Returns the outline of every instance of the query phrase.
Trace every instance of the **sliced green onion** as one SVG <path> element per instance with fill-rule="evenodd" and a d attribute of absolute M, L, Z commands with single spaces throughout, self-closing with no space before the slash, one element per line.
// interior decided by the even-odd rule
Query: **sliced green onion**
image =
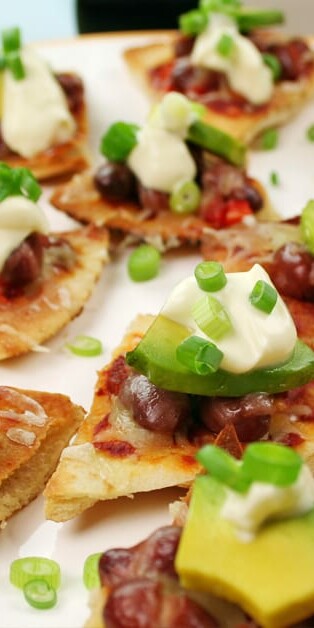
<path fill-rule="evenodd" d="M 314 200 L 310 200 L 306 205 L 303 210 L 301 214 L 301 223 L 300 221 L 301 234 L 306 246 L 312 255 L 314 255 Z"/>
<path fill-rule="evenodd" d="M 306 134 L 309 141 L 314 142 L 314 125 L 311 125 L 307 130 Z"/>
<path fill-rule="evenodd" d="M 201 33 L 206 27 L 208 22 L 208 17 L 202 10 L 195 9 L 183 14 L 179 18 L 179 28 L 184 34 L 189 35 L 197 35 Z"/>
<path fill-rule="evenodd" d="M 90 590 L 99 587 L 101 583 L 100 582 L 98 566 L 99 566 L 99 561 L 102 554 L 101 552 L 89 555 L 86 559 L 84 563 L 83 572 L 83 581 L 86 588 Z"/>
<path fill-rule="evenodd" d="M 34 202 L 35 202 L 40 198 L 42 191 L 40 186 L 30 170 L 25 168 L 21 168 L 20 185 L 20 189 L 23 193 L 23 194 L 29 198 Z"/>
<path fill-rule="evenodd" d="M 264 150 L 272 150 L 276 148 L 278 144 L 279 139 L 279 135 L 277 129 L 269 129 L 265 131 L 261 137 L 261 148 Z"/>
<path fill-rule="evenodd" d="M 214 340 L 219 340 L 229 332 L 232 328 L 232 324 L 228 315 L 225 309 L 218 299 L 210 295 L 206 295 L 197 301 L 192 307 L 192 315 L 199 328 L 207 335 Z"/>
<path fill-rule="evenodd" d="M 25 70 L 19 53 L 18 52 L 14 53 L 13 52 L 6 56 L 6 64 L 7 66 L 10 70 L 16 80 L 21 80 L 26 77 L 25 76 Z"/>
<path fill-rule="evenodd" d="M 46 580 L 40 579 L 34 579 L 25 584 L 23 588 L 24 597 L 29 604 L 33 607 L 37 609 L 44 610 L 49 609 L 55 606 L 57 601 L 57 595 L 55 589 L 48 584 Z"/>
<path fill-rule="evenodd" d="M 103 350 L 101 341 L 95 338 L 89 336 L 83 335 L 78 335 L 71 343 L 67 343 L 66 346 L 72 353 L 81 357 L 93 357 L 97 356 L 101 354 Z"/>
<path fill-rule="evenodd" d="M 257 9 L 249 7 L 241 7 L 235 11 L 233 16 L 236 21 L 241 32 L 248 32 L 254 29 L 270 26 L 277 24 L 282 24 L 285 20 L 284 14 L 281 10 L 275 9 Z"/>
<path fill-rule="evenodd" d="M 203 290 L 207 292 L 213 292 L 221 290 L 225 286 L 227 282 L 227 278 L 225 274 L 224 270 L 222 266 L 219 262 L 211 261 L 206 262 L 201 262 L 196 266 L 194 274 L 199 287 Z"/>
<path fill-rule="evenodd" d="M 236 166 L 242 166 L 245 164 L 246 152 L 246 146 L 239 141 L 223 131 L 200 120 L 198 120 L 189 127 L 187 140 L 220 156 Z"/>
<path fill-rule="evenodd" d="M 123 122 L 116 122 L 111 126 L 103 136 L 101 140 L 100 151 L 109 161 L 118 162 L 124 162 L 137 143 L 137 134 L 139 130 L 139 126 L 135 124 Z"/>
<path fill-rule="evenodd" d="M 229 57 L 232 55 L 235 45 L 234 40 L 232 36 L 226 33 L 223 33 L 220 38 L 217 44 L 216 49 L 219 54 L 224 57 Z"/>
<path fill-rule="evenodd" d="M 292 448 L 273 442 L 261 442 L 250 444 L 245 450 L 243 458 L 243 473 L 248 475 L 254 481 L 264 482 L 274 484 L 278 486 L 287 486 L 293 483 L 297 478 L 303 463 L 301 456 Z"/>
<path fill-rule="evenodd" d="M 227 11 L 241 7 L 241 0 L 200 0 L 199 6 L 201 10 L 208 12 L 222 12 Z"/>
<path fill-rule="evenodd" d="M 6 66 L 6 60 L 4 56 L 0 56 L 0 71 L 4 70 Z"/>
<path fill-rule="evenodd" d="M 278 294 L 274 287 L 268 283 L 262 280 L 258 280 L 256 283 L 249 296 L 249 299 L 252 305 L 258 309 L 268 314 L 270 314 L 274 308 L 277 302 Z"/>
<path fill-rule="evenodd" d="M 272 73 L 273 79 L 275 82 L 279 80 L 281 76 L 282 72 L 282 67 L 280 62 L 276 56 L 270 53 L 263 53 L 262 55 L 264 63 L 268 66 Z"/>
<path fill-rule="evenodd" d="M 53 560 L 42 557 L 31 556 L 33 557 L 27 557 L 14 560 L 11 564 L 10 569 L 10 583 L 17 587 L 23 589 L 26 584 L 32 580 L 39 578 L 45 580 L 47 584 L 56 590 L 59 588 L 61 580 L 60 569 L 58 563 Z"/>
<path fill-rule="evenodd" d="M 21 47 L 21 39 L 20 30 L 17 26 L 12 28 L 3 30 L 2 33 L 2 44 L 5 55 L 18 51 Z"/>
<path fill-rule="evenodd" d="M 159 251 L 151 245 L 146 244 L 142 244 L 133 251 L 129 257 L 127 267 L 129 276 L 132 280 L 137 282 L 146 281 L 154 278 L 159 274 L 161 256 Z"/>
<path fill-rule="evenodd" d="M 270 182 L 273 186 L 277 186 L 280 185 L 280 179 L 278 173 L 276 171 L 272 171 L 270 174 Z"/>
<path fill-rule="evenodd" d="M 201 448 L 196 454 L 196 458 L 214 478 L 222 482 L 231 488 L 240 492 L 246 491 L 250 485 L 250 481 L 243 473 L 241 464 L 225 450 L 213 445 L 208 444 Z"/>
<path fill-rule="evenodd" d="M 31 171 L 26 168 L 12 168 L 3 163 L 0 163 L 0 201 L 4 200 L 6 197 L 14 195 L 23 195 L 35 202 L 37 201 L 41 194 L 41 188 L 37 182 Z"/>
<path fill-rule="evenodd" d="M 199 375 L 207 375 L 217 371 L 223 358 L 223 354 L 216 345 L 198 336 L 191 336 L 178 345 L 176 352 L 176 356 L 177 360 L 191 371 Z"/>
<path fill-rule="evenodd" d="M 169 204 L 170 202 L 170 208 L 176 213 L 181 214 L 185 214 L 193 212 L 197 209 L 200 203 L 201 197 L 201 192 L 199 186 L 193 181 L 187 181 L 189 182 L 180 183 L 176 185 L 170 197 Z"/>

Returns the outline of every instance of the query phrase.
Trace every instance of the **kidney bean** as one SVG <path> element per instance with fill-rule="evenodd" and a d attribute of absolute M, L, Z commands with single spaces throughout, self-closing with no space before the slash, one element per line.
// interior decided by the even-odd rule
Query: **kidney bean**
<path fill-rule="evenodd" d="M 152 626 L 160 626 L 159 620 L 161 603 L 162 589 L 161 584 L 145 578 L 138 578 L 117 586 L 110 592 L 104 609 L 103 616 L 106 628 L 152 628 Z"/>
<path fill-rule="evenodd" d="M 279 248 L 274 255 L 271 263 L 267 265 L 267 269 L 274 283 L 281 294 L 301 300 L 314 301 L 314 260 L 312 255 L 307 251 L 303 245 L 295 242 L 290 242 Z"/>
<path fill-rule="evenodd" d="M 102 196 L 107 197 L 108 199 L 113 201 L 132 200 L 134 196 L 136 187 L 135 182 L 136 180 L 133 174 L 126 164 L 118 163 L 107 163 L 100 166 L 96 172 L 94 179 L 95 186 Z"/>
<path fill-rule="evenodd" d="M 165 621 L 164 626 L 168 628 L 217 628 L 218 625 L 215 619 L 202 607 L 191 599 L 186 594 L 178 593 L 172 594 L 165 594 L 163 602 L 163 616 Z"/>
<path fill-rule="evenodd" d="M 139 202 L 142 209 L 151 211 L 151 216 L 155 216 L 162 211 L 169 209 L 169 194 L 153 189 L 147 188 L 139 182 L 137 187 Z"/>
<path fill-rule="evenodd" d="M 68 102 L 68 106 L 70 110 L 73 114 L 77 112 L 83 104 L 84 90 L 82 80 L 76 74 L 68 73 L 57 73 L 56 77 L 62 88 L 65 93 Z"/>
<path fill-rule="evenodd" d="M 195 37 L 187 35 L 180 35 L 176 40 L 174 46 L 174 54 L 176 58 L 187 56 L 190 54 L 193 48 L 195 40 Z"/>
<path fill-rule="evenodd" d="M 306 43 L 302 40 L 295 38 L 285 43 L 272 45 L 268 49 L 268 51 L 275 55 L 281 64 L 282 75 L 281 73 L 281 80 L 288 80 L 295 81 L 306 72 L 309 66 L 313 64 L 313 59 L 309 48 Z"/>
<path fill-rule="evenodd" d="M 227 423 L 233 423 L 238 437 L 243 442 L 250 442 L 259 439 L 268 432 L 273 403 L 272 397 L 264 393 L 250 394 L 238 398 L 210 397 L 200 398 L 200 416 L 205 425 L 214 433 L 219 433 Z"/>
<path fill-rule="evenodd" d="M 193 92 L 197 94 L 203 94 L 208 92 L 217 90 L 219 87 L 221 75 L 217 72 L 198 66 L 194 66 L 185 58 L 180 58 L 174 65 L 170 77 L 171 89 L 184 93 Z"/>
<path fill-rule="evenodd" d="M 5 263 L 1 275 L 1 279 L 6 286 L 13 287 L 22 287 L 36 280 L 41 274 L 43 258 L 43 248 L 40 236 L 40 234 L 33 233 L 29 236 L 10 254 Z"/>
<path fill-rule="evenodd" d="M 163 432 L 174 432 L 181 423 L 190 417 L 191 411 L 189 396 L 183 393 L 179 393 L 165 390 L 157 387 L 153 384 L 143 375 L 135 373 L 128 377 L 121 387 L 119 394 L 119 398 L 124 405 L 132 412 L 134 420 L 143 427 L 152 431 Z"/>

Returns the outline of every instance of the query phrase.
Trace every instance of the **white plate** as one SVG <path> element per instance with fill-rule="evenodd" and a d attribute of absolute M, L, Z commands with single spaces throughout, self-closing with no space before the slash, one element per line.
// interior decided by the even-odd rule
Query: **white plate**
<path fill-rule="evenodd" d="M 178 490 L 170 489 L 146 495 L 137 495 L 134 500 L 124 499 L 100 504 L 73 521 L 62 525 L 44 520 L 42 497 L 36 500 L 10 520 L 0 536 L 0 573 L 1 627 L 8 628 L 80 628 L 88 615 L 88 595 L 82 584 L 82 568 L 84 560 L 88 554 L 115 546 L 127 546 L 140 540 L 159 525 L 169 523 L 168 504 L 180 495 Z M 0 384 L 65 393 L 88 410 L 91 402 L 97 371 L 108 361 L 112 350 L 120 340 L 126 328 L 137 313 L 157 313 L 174 284 L 192 271 L 199 257 L 193 254 L 187 256 L 177 253 L 164 260 L 159 278 L 143 284 L 132 283 L 127 276 L 126 267 L 127 253 L 118 255 L 105 269 L 93 295 L 81 315 L 47 344 L 50 354 L 33 354 L 0 364 Z M 124 48 L 149 41 L 152 36 L 131 34 L 79 38 L 40 46 L 40 50 L 57 70 L 75 70 L 82 76 L 86 84 L 88 105 L 91 119 L 90 140 L 95 162 L 99 160 L 97 153 L 100 135 L 111 122 L 118 119 L 142 123 L 149 109 L 149 104 L 129 75 L 121 57 L 121 52 Z M 309 198 L 314 196 L 314 146 L 305 137 L 306 130 L 314 121 L 314 107 L 311 103 L 298 118 L 280 132 L 280 143 L 277 151 L 250 154 L 250 172 L 268 186 L 272 202 L 286 217 L 298 213 Z M 57 606 L 50 611 L 36 611 L 27 605 L 20 591 L 9 585 L 8 575 L 10 563 L 16 558 L 33 554 L 51 557 L 60 563 L 63 578 Z M 96 358 L 77 358 L 65 352 L 64 343 L 79 333 L 92 335 L 102 340 L 105 354 Z M 45 203 L 52 230 L 60 230 L 74 226 L 74 222 Z M 269 173 L 274 170 L 278 172 L 281 183 L 278 188 L 269 186 Z"/>

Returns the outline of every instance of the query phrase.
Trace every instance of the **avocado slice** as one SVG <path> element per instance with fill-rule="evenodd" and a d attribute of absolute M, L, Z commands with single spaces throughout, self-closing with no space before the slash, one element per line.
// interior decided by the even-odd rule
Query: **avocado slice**
<path fill-rule="evenodd" d="M 239 167 L 244 166 L 246 157 L 246 146 L 236 139 L 217 128 L 207 124 L 199 120 L 195 122 L 189 127 L 188 132 L 187 140 L 225 159 L 231 163 Z"/>
<path fill-rule="evenodd" d="M 279 10 L 275 9 L 260 10 L 258 9 L 247 7 L 242 7 L 235 10 L 235 14 L 234 16 L 238 24 L 240 31 L 247 32 L 253 29 L 258 28 L 271 26 L 275 24 L 280 24 L 284 23 L 285 19 L 283 12 Z"/>
<path fill-rule="evenodd" d="M 186 525 L 183 531 L 176 558 L 176 568 L 182 584 L 186 588 L 215 594 L 238 604 L 263 627 L 272 628 L 287 626 L 306 618 L 314 613 L 314 509 L 302 516 L 272 522 L 264 525 L 252 541 L 246 542 L 239 540 L 232 524 L 220 517 L 220 510 L 225 497 L 224 485 L 207 475 L 197 477 L 195 481 Z"/>
<path fill-rule="evenodd" d="M 162 315 L 158 315 L 137 347 L 126 355 L 127 363 L 148 377 L 151 382 L 157 386 L 169 390 L 207 396 L 224 396 L 237 397 L 253 392 L 259 392 L 274 393 L 292 389 L 305 384 L 314 378 L 314 352 L 303 342 L 297 341 L 293 355 L 288 361 L 280 365 L 256 370 L 241 374 L 234 374 L 219 368 L 216 372 L 206 375 L 199 375 L 190 371 L 176 359 L 176 347 L 190 335 L 190 329 L 167 318 Z"/>

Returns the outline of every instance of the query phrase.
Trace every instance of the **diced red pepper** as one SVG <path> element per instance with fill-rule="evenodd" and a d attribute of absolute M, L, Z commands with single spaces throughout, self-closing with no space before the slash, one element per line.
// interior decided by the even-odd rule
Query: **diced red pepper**
<path fill-rule="evenodd" d="M 238 199 L 232 199 L 225 201 L 219 200 L 210 204 L 207 208 L 203 208 L 201 214 L 203 219 L 215 229 L 219 229 L 227 227 L 240 222 L 247 215 L 253 215 L 252 208 L 246 200 Z"/>

